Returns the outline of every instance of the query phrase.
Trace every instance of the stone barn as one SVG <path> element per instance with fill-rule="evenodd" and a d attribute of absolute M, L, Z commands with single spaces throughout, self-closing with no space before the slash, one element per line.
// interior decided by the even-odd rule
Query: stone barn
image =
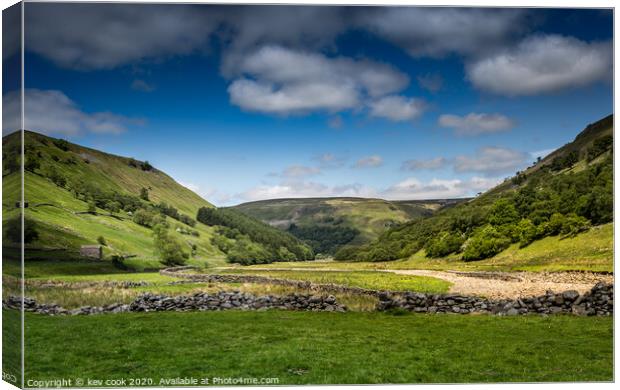
<path fill-rule="evenodd" d="M 102 247 L 101 245 L 82 245 L 80 248 L 80 255 L 84 257 L 94 258 L 100 260 L 101 260 L 103 256 L 103 252 Z"/>

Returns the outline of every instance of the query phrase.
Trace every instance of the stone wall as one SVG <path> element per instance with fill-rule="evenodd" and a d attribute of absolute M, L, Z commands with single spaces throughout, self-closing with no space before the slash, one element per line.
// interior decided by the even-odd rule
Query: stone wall
<path fill-rule="evenodd" d="M 251 294 L 238 292 L 219 292 L 215 294 L 199 293 L 193 295 L 172 297 L 163 295 L 143 294 L 130 304 L 113 304 L 100 307 L 93 307 L 87 306 L 75 309 L 68 310 L 54 304 L 39 304 L 33 299 L 27 297 L 24 301 L 24 307 L 25 311 L 49 315 L 86 315 L 108 313 L 133 312 L 178 311 L 215 311 L 236 309 L 237 310 L 263 310 L 272 309 L 312 311 L 345 312 L 347 307 L 338 303 L 334 296 L 322 296 L 302 294 L 294 294 L 283 296 L 255 296 Z M 3 300 L 3 307 L 11 309 L 21 309 L 22 303 L 19 297 L 10 296 L 7 300 Z"/>
<path fill-rule="evenodd" d="M 385 292 L 379 294 L 379 303 L 376 310 L 383 311 L 397 309 L 402 309 L 414 312 L 467 314 L 472 313 L 486 313 L 502 315 L 513 315 L 536 314 L 544 315 L 566 313 L 564 314 L 609 316 L 613 314 L 613 284 L 598 283 L 588 293 L 581 295 L 574 290 L 557 293 L 549 291 L 544 295 L 535 297 L 512 300 L 491 300 L 470 296 L 426 294 L 409 292 L 400 294 Z"/>

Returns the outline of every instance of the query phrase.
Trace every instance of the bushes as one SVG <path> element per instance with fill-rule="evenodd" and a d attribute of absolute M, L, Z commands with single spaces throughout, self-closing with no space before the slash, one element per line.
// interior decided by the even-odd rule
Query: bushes
<path fill-rule="evenodd" d="M 149 201 L 149 192 L 147 188 L 142 187 L 140 191 L 140 193 L 139 197 L 143 200 L 145 201 Z"/>
<path fill-rule="evenodd" d="M 536 226 L 530 219 L 522 219 L 519 223 L 518 227 L 520 247 L 524 247 L 528 245 L 535 240 L 539 236 L 539 232 Z"/>
<path fill-rule="evenodd" d="M 97 241 L 100 245 L 105 246 L 107 246 L 107 243 L 105 237 L 101 236 L 100 235 L 97 239 Z"/>
<path fill-rule="evenodd" d="M 144 209 L 136 210 L 133 216 L 133 221 L 138 224 L 142 226 L 149 227 L 149 228 L 154 226 L 156 214 L 151 212 Z"/>
<path fill-rule="evenodd" d="M 63 139 L 54 139 L 53 142 L 54 145 L 58 148 L 64 151 L 68 151 L 70 146 L 69 142 Z"/>
<path fill-rule="evenodd" d="M 511 240 L 500 233 L 491 225 L 488 225 L 479 230 L 466 242 L 463 254 L 463 260 L 468 261 L 485 259 L 493 256 L 499 253 L 505 249 L 510 245 Z"/>
<path fill-rule="evenodd" d="M 597 157 L 607 151 L 613 148 L 613 135 L 608 135 L 603 137 L 596 139 L 593 143 L 592 147 L 588 149 L 587 154 L 587 160 L 590 161 L 594 160 Z"/>
<path fill-rule="evenodd" d="M 153 227 L 154 245 L 161 263 L 168 266 L 183 265 L 189 257 L 189 254 L 183 251 L 182 245 L 179 241 L 169 234 L 168 227 L 163 224 L 158 224 Z"/>
<path fill-rule="evenodd" d="M 11 241 L 15 243 L 21 243 L 22 239 L 22 226 L 21 215 L 8 220 L 4 223 L 5 227 L 5 237 Z M 36 223 L 32 220 L 24 217 L 24 243 L 30 243 L 37 239 L 39 236 Z"/>
<path fill-rule="evenodd" d="M 465 240 L 464 240 L 463 236 L 457 233 L 448 232 L 444 232 L 434 239 L 430 241 L 426 249 L 426 255 L 429 257 L 436 258 L 445 256 L 451 253 L 458 252 Z"/>

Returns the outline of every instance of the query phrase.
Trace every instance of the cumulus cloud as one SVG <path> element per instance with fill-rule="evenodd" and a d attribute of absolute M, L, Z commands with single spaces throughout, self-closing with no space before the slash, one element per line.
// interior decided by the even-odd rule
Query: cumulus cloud
<path fill-rule="evenodd" d="M 395 121 L 405 121 L 415 119 L 422 115 L 422 114 L 426 108 L 426 104 L 422 99 L 409 98 L 402 96 L 387 96 L 374 101 L 369 104 L 371 116 L 384 118 Z"/>
<path fill-rule="evenodd" d="M 409 7 L 380 7 L 375 8 L 363 8 L 358 11 L 357 22 L 359 26 L 370 30 L 401 47 L 414 57 L 428 56 L 433 57 L 442 57 L 451 53 L 466 54 L 472 54 L 503 45 L 520 32 L 525 12 L 515 9 L 450 8 Z"/>
<path fill-rule="evenodd" d="M 475 177 L 466 180 L 454 179 L 439 179 L 435 178 L 427 182 L 424 182 L 416 178 L 408 178 L 388 188 L 380 193 L 383 198 L 394 200 L 399 199 L 416 200 L 431 199 L 454 198 L 469 196 L 488 189 L 501 182 L 501 179 L 493 178 L 494 179 Z"/>
<path fill-rule="evenodd" d="M 377 155 L 373 155 L 371 156 L 365 157 L 357 161 L 355 165 L 356 168 L 372 168 L 381 166 L 383 163 L 383 159 L 381 156 Z"/>
<path fill-rule="evenodd" d="M 448 159 L 441 157 L 437 157 L 432 159 L 424 160 L 415 160 L 415 159 L 404 161 L 401 167 L 402 170 L 412 171 L 423 170 L 433 170 L 440 169 L 444 167 L 449 163 Z"/>
<path fill-rule="evenodd" d="M 319 167 L 323 169 L 330 169 L 339 168 L 344 166 L 346 159 L 342 157 L 337 156 L 332 153 L 324 153 L 313 158 L 319 163 Z"/>
<path fill-rule="evenodd" d="M 448 114 L 442 115 L 439 118 L 438 122 L 440 126 L 454 129 L 457 134 L 462 135 L 477 135 L 485 133 L 496 133 L 510 130 L 514 125 L 514 121 L 504 115 L 498 114 L 472 113 L 465 116 L 460 116 Z"/>
<path fill-rule="evenodd" d="M 301 113 L 318 110 L 337 111 L 359 107 L 366 96 L 376 97 L 400 90 L 409 83 L 409 77 L 388 65 L 365 60 L 354 60 L 342 57 L 330 58 L 320 54 L 293 50 L 278 46 L 265 46 L 243 58 L 238 65 L 238 71 L 242 76 L 234 80 L 228 89 L 232 103 L 246 110 L 280 114 Z"/>
<path fill-rule="evenodd" d="M 420 87 L 429 91 L 435 93 L 442 89 L 444 80 L 440 74 L 436 73 L 428 73 L 423 75 L 419 75 L 417 78 L 418 83 Z"/>
<path fill-rule="evenodd" d="M 479 149 L 476 155 L 472 156 L 466 156 L 462 155 L 455 158 L 454 165 L 455 172 L 476 172 L 491 175 L 512 172 L 526 165 L 530 158 L 529 154 L 511 149 L 500 147 L 484 147 Z"/>
<path fill-rule="evenodd" d="M 208 43 L 210 33 L 218 26 L 217 10 L 203 7 L 169 5 L 107 4 L 52 4 L 39 3 L 29 5 L 25 16 L 26 34 L 26 49 L 46 57 L 63 67 L 86 70 L 95 69 L 107 69 L 147 59 L 155 59 L 171 55 L 186 54 L 205 47 Z"/>
<path fill-rule="evenodd" d="M 585 42 L 572 37 L 556 35 L 536 35 L 525 39 L 517 45 L 489 56 L 484 57 L 467 64 L 467 76 L 476 87 L 494 93 L 511 96 L 520 95 L 529 95 L 552 92 L 568 88 L 584 86 L 602 80 L 611 79 L 613 58 L 612 52 L 613 46 L 611 42 Z"/>
<path fill-rule="evenodd" d="M 280 175 L 281 176 L 287 178 L 301 178 L 309 176 L 313 176 L 321 173 L 321 171 L 318 167 L 314 167 L 298 165 L 293 165 L 284 169 Z"/>
<path fill-rule="evenodd" d="M 128 124 L 142 124 L 141 120 L 126 117 L 109 112 L 100 112 L 88 113 L 81 110 L 78 105 L 62 92 L 57 90 L 25 89 L 25 104 L 24 111 L 25 121 L 24 125 L 26 129 L 47 134 L 68 135 L 74 135 L 84 132 L 104 134 L 116 134 L 124 132 Z M 19 129 L 20 107 L 20 98 L 19 91 L 13 91 L 3 96 L 3 134 Z"/>
<path fill-rule="evenodd" d="M 329 186 L 321 183 L 313 182 L 296 181 L 294 182 L 289 182 L 272 185 L 261 185 L 257 186 L 237 195 L 238 198 L 247 201 L 268 199 L 287 198 L 322 197 L 375 197 L 377 194 L 375 190 L 371 188 L 357 183 L 334 186 Z"/>

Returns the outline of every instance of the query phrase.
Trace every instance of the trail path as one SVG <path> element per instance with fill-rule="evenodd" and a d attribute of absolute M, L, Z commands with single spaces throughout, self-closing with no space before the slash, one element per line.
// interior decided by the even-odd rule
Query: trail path
<path fill-rule="evenodd" d="M 613 283 L 613 275 L 584 272 L 468 272 L 424 270 L 377 270 L 372 272 L 388 272 L 401 275 L 411 275 L 435 277 L 452 283 L 450 293 L 481 296 L 493 299 L 511 299 L 543 295 L 548 290 L 559 292 L 570 290 L 576 290 L 582 293 L 589 291 L 597 282 Z M 299 271 L 322 272 L 355 272 L 355 270 L 302 268 L 251 268 L 256 271 Z"/>

